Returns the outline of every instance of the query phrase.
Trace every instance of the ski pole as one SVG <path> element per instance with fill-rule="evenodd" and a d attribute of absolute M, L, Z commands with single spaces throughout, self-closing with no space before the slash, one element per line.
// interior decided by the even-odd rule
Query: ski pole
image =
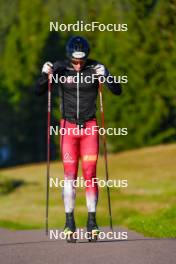
<path fill-rule="evenodd" d="M 99 82 L 99 90 L 100 106 L 101 118 L 101 122 L 102 128 L 106 129 L 105 128 L 105 119 L 104 114 L 103 101 L 102 84 L 103 83 Z M 103 144 L 104 152 L 105 168 L 106 182 L 107 182 L 109 178 L 108 167 L 107 150 L 106 138 L 105 133 L 103 136 L 102 134 Z M 109 222 L 111 231 L 113 231 L 112 218 L 111 206 L 110 191 L 108 184 L 107 187 L 107 193 L 108 201 L 109 217 Z"/>
<path fill-rule="evenodd" d="M 48 225 L 49 207 L 49 189 L 50 171 L 50 131 L 51 113 L 51 77 L 51 72 L 49 72 L 48 75 L 48 103 L 47 120 L 47 167 L 46 184 L 46 210 L 45 227 L 46 235 L 48 235 Z"/>

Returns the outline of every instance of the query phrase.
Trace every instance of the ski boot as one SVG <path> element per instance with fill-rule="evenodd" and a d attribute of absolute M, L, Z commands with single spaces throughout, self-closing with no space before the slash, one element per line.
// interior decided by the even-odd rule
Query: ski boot
<path fill-rule="evenodd" d="M 73 236 L 73 235 L 76 230 L 75 222 L 73 213 L 66 213 L 66 223 L 64 228 L 64 232 L 66 237 L 67 242 L 70 243 L 75 243 L 76 241 L 76 240 Z"/>
<path fill-rule="evenodd" d="M 98 236 L 100 232 L 100 231 L 96 222 L 96 213 L 94 212 L 89 212 L 88 214 L 87 227 L 87 231 L 89 235 L 88 241 L 91 242 L 96 242 L 98 238 Z"/>

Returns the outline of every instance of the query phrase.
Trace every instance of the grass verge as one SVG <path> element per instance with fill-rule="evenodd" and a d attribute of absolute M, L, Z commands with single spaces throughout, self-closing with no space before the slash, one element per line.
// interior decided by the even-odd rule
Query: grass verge
<path fill-rule="evenodd" d="M 118 154 L 109 155 L 109 174 L 111 179 L 122 180 L 128 180 L 128 188 L 111 188 L 111 194 L 113 221 L 114 225 L 122 225 L 148 236 L 155 237 L 176 237 L 176 176 L 175 172 L 176 156 L 176 144 L 163 145 L 136 150 L 128 151 Z M 44 228 L 45 218 L 45 196 L 46 168 L 46 164 L 33 164 L 24 166 L 0 170 L 0 206 L 1 210 L 0 219 L 0 226 L 13 229 L 23 229 Z M 50 227 L 60 228 L 64 226 L 65 217 L 63 204 L 61 196 L 61 188 L 52 188 L 50 191 L 50 200 L 49 223 Z M 82 227 L 86 225 L 87 211 L 85 197 L 85 189 L 78 187 L 77 192 L 75 215 L 77 227 Z M 108 226 L 108 218 L 107 197 L 105 188 L 100 188 L 98 208 L 97 209 L 97 215 L 99 226 Z M 53 162 L 51 166 L 51 176 L 54 178 L 58 177 L 63 179 L 63 170 L 61 162 Z M 97 174 L 98 179 L 104 178 L 104 162 L 101 156 L 98 163 Z M 11 182 L 23 182 L 16 188 L 10 189 L 11 191 L 3 192 L 1 187 L 6 185 L 5 181 L 9 187 Z M 81 176 L 81 170 L 78 175 Z"/>

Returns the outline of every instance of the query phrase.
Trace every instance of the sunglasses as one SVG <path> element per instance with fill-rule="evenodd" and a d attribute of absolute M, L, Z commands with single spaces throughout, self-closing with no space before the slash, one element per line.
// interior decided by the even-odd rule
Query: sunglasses
<path fill-rule="evenodd" d="M 85 60 L 75 60 L 73 59 L 71 60 L 72 64 L 77 65 L 79 64 L 82 65 L 85 63 Z"/>

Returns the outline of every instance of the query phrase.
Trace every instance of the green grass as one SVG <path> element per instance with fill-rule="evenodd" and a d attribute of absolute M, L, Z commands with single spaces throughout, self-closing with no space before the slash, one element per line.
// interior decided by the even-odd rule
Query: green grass
<path fill-rule="evenodd" d="M 109 155 L 109 174 L 111 179 L 128 179 L 128 188 L 115 188 L 111 189 L 112 210 L 114 225 L 122 225 L 148 236 L 155 237 L 176 237 L 176 175 L 175 171 L 176 157 L 176 144 L 163 145 L 136 150 L 128 151 L 118 154 Z M 46 174 L 46 165 L 44 164 L 33 164 L 14 168 L 4 169 L 0 171 L 0 206 L 1 210 L 0 217 L 0 226 L 13 229 L 23 229 L 44 228 L 45 220 L 45 196 Z M 61 194 L 61 188 L 52 188 L 50 191 L 50 200 L 49 223 L 52 228 L 59 228 L 64 226 L 64 209 Z M 85 227 L 87 214 L 85 196 L 85 190 L 80 187 L 77 192 L 75 215 L 77 227 Z M 101 187 L 100 192 L 97 213 L 98 222 L 100 226 L 108 226 L 108 213 L 106 189 Z M 63 170 L 61 162 L 53 162 L 51 166 L 51 176 L 62 179 L 63 175 Z M 104 178 L 104 162 L 101 156 L 98 163 L 97 178 Z M 14 183 L 23 183 L 20 185 L 11 185 L 10 180 Z M 6 188 L 6 192 L 3 192 L 3 188 Z M 78 175 L 81 176 L 81 170 Z"/>

